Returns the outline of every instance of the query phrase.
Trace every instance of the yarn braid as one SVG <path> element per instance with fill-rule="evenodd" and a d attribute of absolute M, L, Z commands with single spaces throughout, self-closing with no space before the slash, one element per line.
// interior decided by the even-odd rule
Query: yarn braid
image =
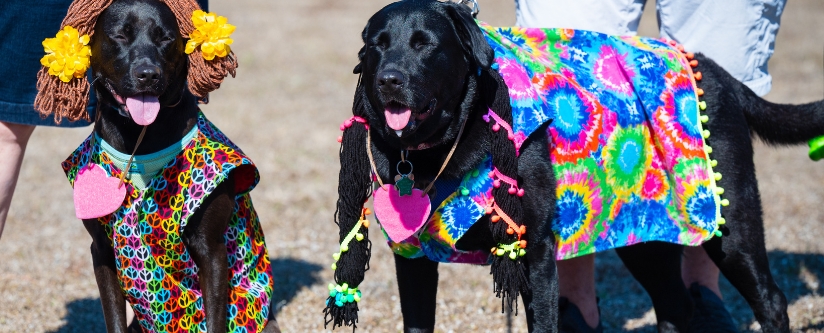
<path fill-rule="evenodd" d="M 525 266 L 523 260 L 519 255 L 515 260 L 507 256 L 496 255 L 492 253 L 491 273 L 493 277 L 494 289 L 497 297 L 501 297 L 503 306 L 508 305 L 511 311 L 514 303 L 517 314 L 517 298 L 520 293 L 529 292 Z M 501 186 L 493 189 L 494 203 L 519 227 L 513 228 L 503 220 L 496 220 L 494 215 L 490 218 L 489 226 L 494 239 L 498 246 L 527 240 L 520 234 L 525 230 L 523 224 L 523 215 L 520 196 L 509 192 L 507 186 Z M 490 129 L 492 162 L 494 167 L 502 174 L 517 180 L 518 168 L 517 151 L 506 130 L 494 130 Z M 494 70 L 490 69 L 483 72 L 482 83 L 483 95 L 490 99 L 486 104 L 491 109 L 504 121 L 511 124 L 513 119 L 507 87 L 502 77 Z"/>
<path fill-rule="evenodd" d="M 351 127 L 345 129 L 341 140 L 339 181 L 337 206 L 335 216 L 335 222 L 339 227 L 339 235 L 341 242 L 359 220 L 364 204 L 372 194 L 371 185 L 371 168 L 366 150 L 367 133 L 368 129 L 367 125 L 357 122 L 353 122 Z M 335 270 L 335 281 L 339 286 L 345 283 L 352 287 L 358 287 L 364 279 L 365 272 L 369 269 L 369 262 L 371 255 L 371 242 L 368 237 L 368 232 L 363 232 L 364 240 L 350 242 L 348 251 L 341 254 Z M 338 326 L 356 326 L 358 319 L 357 313 L 358 309 L 357 302 L 346 303 L 341 307 L 335 305 L 335 300 L 330 297 L 324 310 L 325 326 L 331 322 L 334 328 Z M 366 108 L 370 107 L 365 95 L 363 85 L 359 83 L 354 97 L 353 112 L 355 116 L 366 117 Z"/>
<path fill-rule="evenodd" d="M 89 91 L 91 87 L 86 77 L 76 78 L 67 83 L 60 82 L 59 78 L 48 74 L 48 68 L 42 67 L 37 75 L 38 79 L 37 85 L 38 93 L 35 99 L 34 108 L 40 113 L 43 118 L 53 114 L 56 123 L 60 123 L 64 117 L 73 122 L 80 119 L 90 120 L 87 111 Z M 201 50 L 198 48 L 189 55 L 188 74 L 188 86 L 190 91 L 202 101 L 206 103 L 208 94 L 218 88 L 225 77 L 229 75 L 235 77 L 238 64 L 235 55 L 231 52 L 225 57 L 217 57 L 210 61 L 204 60 Z M 74 0 L 70 6 L 66 16 L 61 24 L 61 30 L 67 25 L 77 29 L 80 35 L 88 35 L 93 38 L 95 25 L 100 14 L 111 4 L 114 0 Z M 159 0 L 168 6 L 176 18 L 181 36 L 186 40 L 195 29 L 191 18 L 194 11 L 201 8 L 195 0 Z"/>
<path fill-rule="evenodd" d="M 57 77 L 49 74 L 49 69 L 42 66 L 37 75 L 37 87 L 38 91 L 34 103 L 34 107 L 44 118 L 54 113 L 54 121 L 59 124 L 63 118 L 67 118 L 71 121 L 76 121 L 81 119 L 90 120 L 87 109 L 90 86 L 87 77 L 75 78 L 65 84 Z M 80 36 L 86 35 L 93 36 L 95 24 L 99 15 L 111 4 L 113 0 L 74 0 L 70 6 L 66 16 L 61 24 L 61 30 L 67 25 L 77 29 Z"/>

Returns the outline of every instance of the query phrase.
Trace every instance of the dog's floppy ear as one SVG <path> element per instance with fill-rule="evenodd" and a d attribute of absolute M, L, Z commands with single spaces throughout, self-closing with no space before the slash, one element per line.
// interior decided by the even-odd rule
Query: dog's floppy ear
<path fill-rule="evenodd" d="M 363 59 L 365 55 L 366 51 L 366 45 L 365 45 L 359 50 L 358 55 L 359 63 L 354 67 L 353 72 L 355 74 L 360 74 L 362 73 Z"/>
<path fill-rule="evenodd" d="M 494 52 L 475 21 L 469 8 L 463 5 L 449 2 L 444 4 L 446 7 L 446 11 L 452 21 L 456 31 L 460 39 L 465 53 L 472 58 L 479 67 L 484 70 L 489 69 L 494 59 Z"/>
<path fill-rule="evenodd" d="M 358 63 L 353 70 L 354 75 L 355 74 L 361 74 L 362 72 L 363 61 L 366 53 L 367 47 L 366 42 L 368 29 L 369 27 L 369 22 L 367 22 L 367 24 L 364 28 L 362 32 L 362 40 L 364 44 L 362 48 L 359 50 L 358 55 Z"/>

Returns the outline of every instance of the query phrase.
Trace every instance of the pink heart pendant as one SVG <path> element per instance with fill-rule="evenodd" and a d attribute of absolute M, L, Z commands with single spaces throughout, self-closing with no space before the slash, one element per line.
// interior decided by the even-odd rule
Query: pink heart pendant
<path fill-rule="evenodd" d="M 74 183 L 73 196 L 76 213 L 76 217 L 80 219 L 87 219 L 98 218 L 113 213 L 121 206 L 126 195 L 126 185 L 118 186 L 120 181 L 117 177 L 108 177 L 104 169 L 100 166 L 96 164 L 91 164 L 80 169 Z"/>
<path fill-rule="evenodd" d="M 428 196 L 422 191 L 418 189 L 413 189 L 411 195 L 401 196 L 394 186 L 387 184 L 374 192 L 373 204 L 376 216 L 384 230 L 392 241 L 397 242 L 403 241 L 417 232 L 425 223 L 428 219 L 431 209 L 431 204 Z"/>

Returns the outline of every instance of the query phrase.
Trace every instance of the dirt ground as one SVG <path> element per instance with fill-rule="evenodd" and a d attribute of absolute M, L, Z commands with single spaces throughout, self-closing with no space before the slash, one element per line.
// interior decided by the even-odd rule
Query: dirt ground
<path fill-rule="evenodd" d="M 211 8 L 238 26 L 233 47 L 241 61 L 237 78 L 226 81 L 204 108 L 205 114 L 234 140 L 257 163 L 263 180 L 252 194 L 264 228 L 276 278 L 275 298 L 278 321 L 285 332 L 323 332 L 323 306 L 337 234 L 333 220 L 338 164 L 338 125 L 350 114 L 351 100 L 357 77 L 351 73 L 361 43 L 359 34 L 369 16 L 389 1 L 385 0 L 301 0 L 214 0 Z M 31 139 L 5 233 L 0 244 L 0 332 L 105 332 L 88 246 L 91 240 L 73 213 L 71 190 L 58 165 L 89 133 L 91 128 L 71 129 L 39 128 Z M 818 209 L 824 200 L 824 165 L 808 160 L 805 147 L 771 148 L 758 143 L 755 156 L 767 230 L 766 240 L 773 273 L 789 299 L 791 324 L 795 331 L 824 332 L 824 299 L 820 280 L 824 279 L 824 213 Z M 821 98 L 824 91 L 824 0 L 793 0 L 787 4 L 770 69 L 774 79 L 770 102 L 801 103 Z M 523 314 L 507 318 L 493 294 L 488 268 L 463 265 L 442 265 L 436 328 L 440 332 L 526 332 Z M 597 256 L 598 295 L 606 331 L 654 332 L 654 316 L 649 299 L 611 251 Z M 374 253 L 366 280 L 360 287 L 364 294 L 360 315 L 360 332 L 400 332 L 402 327 L 391 253 L 373 229 Z M 726 302 L 741 330 L 758 329 L 749 307 L 727 281 L 722 281 Z M 497 26 L 514 24 L 512 0 L 482 0 L 481 18 Z M 651 3 L 641 27 L 642 34 L 654 36 L 657 30 Z"/>

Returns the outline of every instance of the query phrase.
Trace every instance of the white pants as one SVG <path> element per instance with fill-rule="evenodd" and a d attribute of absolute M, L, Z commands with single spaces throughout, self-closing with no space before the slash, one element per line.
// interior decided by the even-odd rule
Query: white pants
<path fill-rule="evenodd" d="M 672 39 L 684 45 L 688 51 L 703 53 L 718 63 L 732 75 L 747 85 L 761 97 L 770 91 L 772 78 L 768 73 L 767 63 L 773 52 L 775 39 L 786 0 L 657 0 L 657 11 L 661 37 Z M 615 35 L 635 35 L 646 0 L 516 0 L 517 25 L 527 27 L 559 27 L 594 31 Z"/>

